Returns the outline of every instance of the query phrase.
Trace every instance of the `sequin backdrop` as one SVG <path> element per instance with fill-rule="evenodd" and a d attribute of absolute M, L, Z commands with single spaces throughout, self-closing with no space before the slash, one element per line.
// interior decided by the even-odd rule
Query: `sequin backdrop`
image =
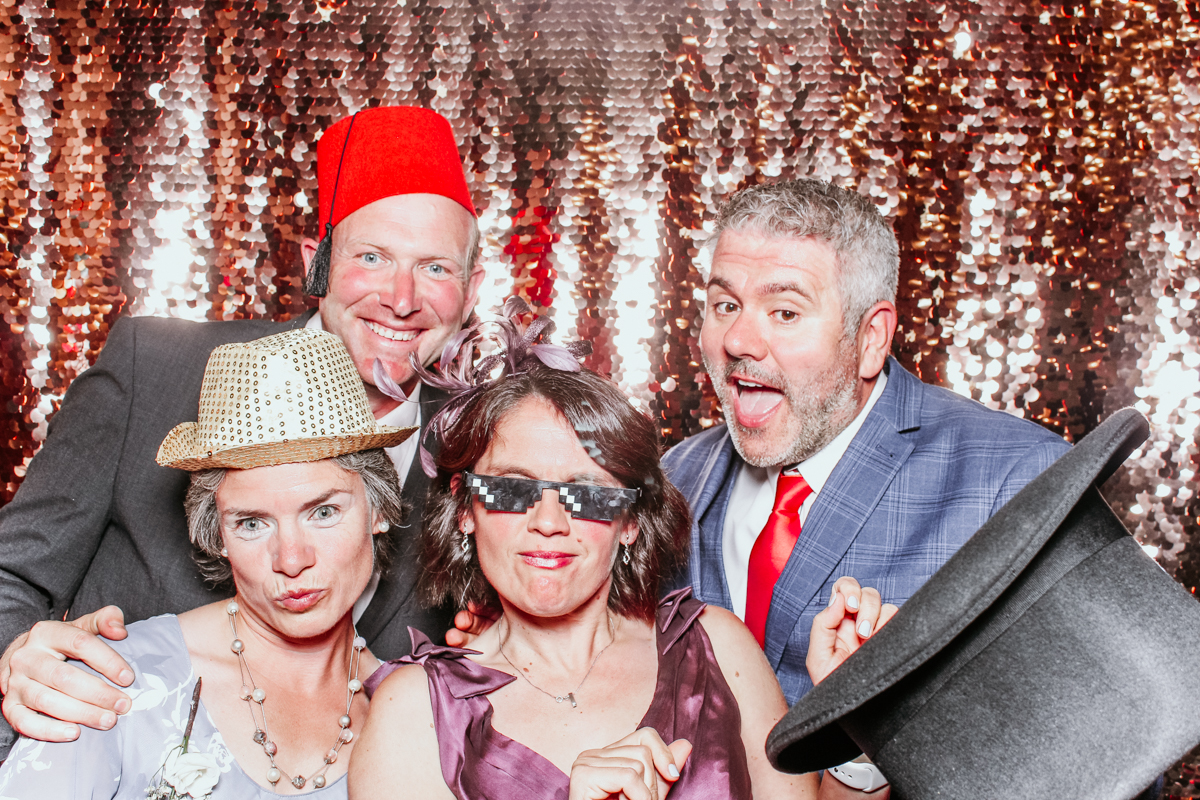
<path fill-rule="evenodd" d="M 446 114 L 456 130 L 486 237 L 485 307 L 515 290 L 556 319 L 562 332 L 594 342 L 590 366 L 613 374 L 674 442 L 719 420 L 720 411 L 698 364 L 702 241 L 720 195 L 775 177 L 814 175 L 866 193 L 893 222 L 903 248 L 897 356 L 923 377 L 1077 439 L 1116 407 L 1134 404 L 1153 420 L 1153 436 L 1108 488 L 1108 496 L 1147 549 L 1189 588 L 1200 582 L 1195 475 L 1200 406 L 1198 165 L 1200 6 L 1197 2 L 923 2 L 835 0 L 605 0 L 318 2 L 0 0 L 0 293 L 3 388 L 0 500 L 12 496 L 70 380 L 92 362 L 119 314 L 166 314 L 194 319 L 283 318 L 303 312 L 299 238 L 315 233 L 314 139 L 333 120 L 371 104 L 422 104 Z"/>

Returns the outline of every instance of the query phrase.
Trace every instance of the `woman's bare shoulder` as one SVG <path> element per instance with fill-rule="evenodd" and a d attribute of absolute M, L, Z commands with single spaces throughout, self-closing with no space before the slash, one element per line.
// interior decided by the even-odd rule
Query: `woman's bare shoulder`
<path fill-rule="evenodd" d="M 404 665 L 396 669 L 383 680 L 372 696 L 368 718 L 353 753 L 350 766 L 350 796 L 352 800 L 391 795 L 395 790 L 395 775 L 405 774 L 406 797 L 429 798 L 452 798 L 441 774 L 438 744 L 425 670 L 420 665 Z"/>
<path fill-rule="evenodd" d="M 755 654 L 762 654 L 753 636 L 742 621 L 728 610 L 708 604 L 698 619 L 713 645 L 714 651 L 720 657 L 722 651 L 729 651 Z"/>
<path fill-rule="evenodd" d="M 765 696 L 771 705 L 782 704 L 782 699 L 774 673 L 758 643 L 741 620 L 727 610 L 710 605 L 703 611 L 698 620 L 710 640 L 717 663 L 739 702 L 744 704 L 749 698 L 745 695 Z"/>
<path fill-rule="evenodd" d="M 372 697 L 372 714 L 375 714 L 376 705 L 399 703 L 407 705 L 423 705 L 427 712 L 430 708 L 427 676 L 423 667 L 415 663 L 397 666 L 377 687 Z"/>

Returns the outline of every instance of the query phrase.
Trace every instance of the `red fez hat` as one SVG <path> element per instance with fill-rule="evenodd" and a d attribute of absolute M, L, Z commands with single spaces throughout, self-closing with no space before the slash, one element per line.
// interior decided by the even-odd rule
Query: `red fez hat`
<path fill-rule="evenodd" d="M 319 222 L 322 239 L 316 255 L 310 265 L 305 287 L 308 294 L 319 297 L 326 294 L 332 228 L 348 215 L 371 203 L 391 196 L 419 193 L 442 195 L 462 205 L 472 216 L 476 216 L 453 133 L 448 121 L 438 113 L 424 108 L 404 106 L 367 108 L 334 124 L 322 135 L 317 147 L 319 198 Z"/>

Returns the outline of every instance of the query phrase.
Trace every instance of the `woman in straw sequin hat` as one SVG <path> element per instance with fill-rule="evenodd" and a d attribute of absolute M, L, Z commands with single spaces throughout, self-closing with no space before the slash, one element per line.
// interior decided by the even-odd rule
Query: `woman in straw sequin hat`
<path fill-rule="evenodd" d="M 399 444 L 416 429 L 380 426 L 374 420 L 358 373 L 339 339 L 327 333 L 302 329 L 246 343 L 229 344 L 214 350 L 204 374 L 198 420 L 172 429 L 158 452 L 159 464 L 193 472 L 185 507 L 199 567 L 212 581 L 231 583 L 232 598 L 178 615 L 164 615 L 129 625 L 127 639 L 112 645 L 134 670 L 133 710 L 107 732 L 84 728 L 78 741 L 59 744 L 22 739 L 0 771 L 0 797 L 263 798 L 299 793 L 333 799 L 347 797 L 345 768 L 369 707 L 361 682 L 379 665 L 354 629 L 353 606 L 386 559 L 383 533 L 402 519 L 397 473 L 381 448 Z"/>
<path fill-rule="evenodd" d="M 489 609 L 500 618 L 467 649 L 440 647 L 415 631 L 413 654 L 376 672 L 372 713 L 351 766 L 351 795 L 356 798 L 391 796 L 504 800 L 553 798 L 688 798 L 814 797 L 817 777 L 783 775 L 768 765 L 763 751 L 767 732 L 787 707 L 763 653 L 743 624 L 725 610 L 703 607 L 684 590 L 659 601 L 660 582 L 680 566 L 688 549 L 690 525 L 686 501 L 667 481 L 659 465 L 659 442 L 653 422 L 635 409 L 613 383 L 578 366 L 579 349 L 546 345 L 547 321 L 540 318 L 521 333 L 515 322 L 502 321 L 500 351 L 473 366 L 444 357 L 441 375 L 421 378 L 456 393 L 430 425 L 441 446 L 434 458 L 422 449 L 423 462 L 434 471 L 424 529 L 426 600 Z"/>

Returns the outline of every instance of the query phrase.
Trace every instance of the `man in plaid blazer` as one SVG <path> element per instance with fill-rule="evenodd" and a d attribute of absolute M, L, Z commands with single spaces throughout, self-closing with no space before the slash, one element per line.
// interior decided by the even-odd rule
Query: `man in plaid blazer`
<path fill-rule="evenodd" d="M 793 181 L 750 188 L 730 200 L 718 219 L 701 341 L 705 362 L 728 422 L 683 441 L 663 458 L 669 476 L 688 498 L 695 518 L 688 578 L 698 599 L 745 615 L 747 593 L 763 590 L 749 584 L 746 570 L 753 545 L 771 516 L 779 474 L 800 474 L 812 489 L 799 514 L 801 531 L 770 593 L 763 645 L 790 704 L 812 688 L 804 663 L 814 616 L 828 603 L 836 579 L 846 575 L 880 591 L 883 602 L 902 604 L 998 509 L 1069 447 L 1062 439 L 1039 426 L 921 382 L 888 355 L 896 322 L 895 297 L 899 254 L 893 232 L 867 199 L 818 181 Z"/>

